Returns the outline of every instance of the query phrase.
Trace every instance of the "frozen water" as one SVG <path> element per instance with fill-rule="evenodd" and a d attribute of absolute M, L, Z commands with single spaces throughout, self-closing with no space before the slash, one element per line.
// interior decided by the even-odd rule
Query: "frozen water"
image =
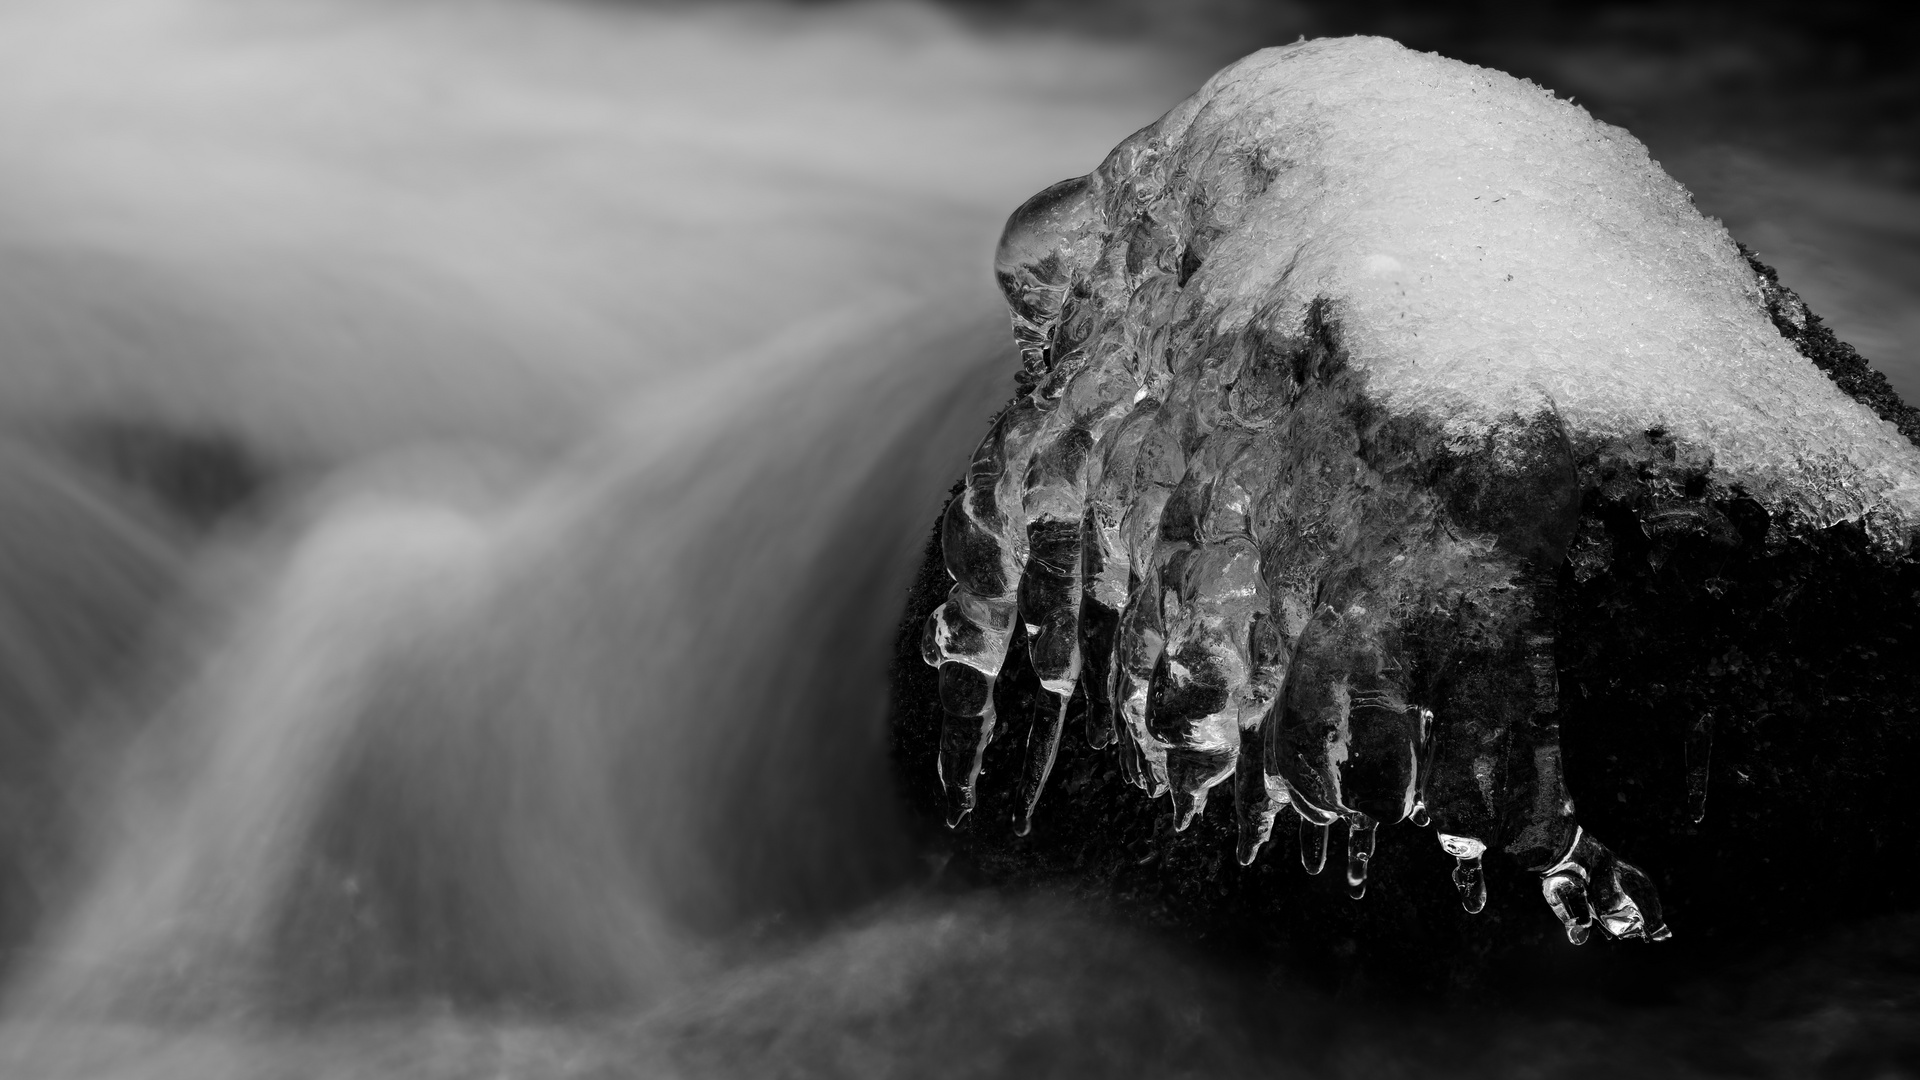
<path fill-rule="evenodd" d="M 1749 495 L 1769 514 L 1772 538 L 1857 521 L 1885 556 L 1907 548 L 1920 521 L 1920 454 L 1894 427 L 1842 392 L 1773 326 L 1762 284 L 1740 249 L 1630 137 L 1531 83 L 1368 37 L 1267 49 L 1227 68 L 1161 119 L 1122 142 L 1092 174 L 1048 187 L 1009 218 L 995 265 L 1024 360 L 1017 394 L 978 451 L 943 528 L 953 592 L 926 631 L 950 715 L 941 746 L 951 821 L 970 811 L 1004 652 L 1021 644 L 1046 693 L 1029 730 L 1016 827 L 1025 835 L 1055 756 L 1067 697 L 1083 686 L 1093 745 L 1119 737 L 1122 770 L 1149 794 L 1169 793 L 1174 830 L 1184 832 L 1231 776 L 1241 863 L 1253 861 L 1284 806 L 1301 814 L 1302 864 L 1318 873 L 1333 822 L 1346 821 L 1349 891 L 1363 896 L 1379 824 L 1436 823 L 1460 862 L 1454 878 L 1469 911 L 1485 904 L 1479 856 L 1492 845 L 1543 876 L 1543 894 L 1578 943 L 1595 921 L 1612 936 L 1662 937 L 1658 903 L 1645 876 L 1579 827 L 1561 772 L 1555 628 L 1558 572 L 1605 469 L 1665 469 L 1639 523 L 1649 538 L 1742 542 L 1714 500 Z M 1689 743 L 1691 809 L 1704 813 L 1707 740 Z M 1017 604 L 1025 639 L 999 631 L 1007 602 Z"/>

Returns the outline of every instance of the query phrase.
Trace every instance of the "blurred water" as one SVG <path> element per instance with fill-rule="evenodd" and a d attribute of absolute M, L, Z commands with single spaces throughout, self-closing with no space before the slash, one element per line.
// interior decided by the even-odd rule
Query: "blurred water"
<path fill-rule="evenodd" d="M 0 548 L 0 843 L 7 985 L 0 1074 L 23 1077 L 1424 1074 L 1574 1074 L 1586 1069 L 1694 1071 L 1734 1057 L 1785 1073 L 1861 1044 L 1897 1064 L 1915 985 L 1897 976 L 1917 937 L 1901 922 L 1770 963 L 1736 998 L 1711 988 L 1650 1013 L 1592 1004 L 1583 1017 L 1362 1011 L 1202 962 L 1059 901 L 928 897 L 887 779 L 883 672 L 901 597 L 942 494 L 1011 384 L 1011 340 L 985 270 L 1001 218 L 1030 192 L 1086 168 L 1198 83 L 1207 61 L 1049 31 L 995 30 L 920 6 L 646 8 L 511 1 L 18 2 L 0 12 Z M 1860 346 L 1883 340 L 1903 389 L 1915 388 L 1914 203 L 1906 190 L 1739 150 L 1703 149 L 1668 163 Z"/>

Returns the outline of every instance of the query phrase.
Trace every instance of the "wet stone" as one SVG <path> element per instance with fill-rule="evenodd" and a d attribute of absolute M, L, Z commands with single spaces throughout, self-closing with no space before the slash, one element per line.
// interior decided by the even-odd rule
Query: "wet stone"
<path fill-rule="evenodd" d="M 893 728 L 902 783 L 963 881 L 1078 884 L 1149 920 L 1228 947 L 1340 958 L 1340 971 L 1375 969 L 1411 983 L 1459 984 L 1545 943 L 1666 941 L 1693 950 L 1895 902 L 1892 868 L 1920 853 L 1900 830 L 1902 771 L 1916 765 L 1920 671 L 1892 660 L 1920 649 L 1920 451 L 1905 437 L 1920 425 L 1766 268 L 1697 211 L 1633 138 L 1522 80 L 1369 39 L 1331 39 L 1264 51 L 1230 67 L 1084 177 L 1046 190 L 1011 219 L 996 267 L 1024 358 L 1016 395 L 976 454 L 935 538 L 903 628 Z M 1085 702 L 1084 738 L 1062 739 L 1071 701 Z M 1345 888 L 1314 874 L 1345 851 Z M 1818 848 L 1830 874 L 1807 874 L 1797 853 Z"/>

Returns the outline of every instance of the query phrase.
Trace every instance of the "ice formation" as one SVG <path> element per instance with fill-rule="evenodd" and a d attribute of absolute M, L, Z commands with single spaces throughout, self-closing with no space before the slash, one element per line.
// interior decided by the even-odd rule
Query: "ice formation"
<path fill-rule="evenodd" d="M 1894 427 L 1840 391 L 1769 323 L 1765 288 L 1736 246 L 1630 136 L 1526 81 L 1370 38 L 1309 41 L 1251 55 L 1114 150 L 1095 172 L 1037 194 L 1009 220 L 996 264 L 1025 360 L 1018 395 L 992 425 L 942 523 L 941 543 L 954 588 L 926 625 L 922 657 L 937 668 L 945 720 L 938 759 L 953 824 L 973 808 L 982 753 L 1000 725 L 992 692 L 1004 664 L 1024 650 L 1044 689 L 1019 786 L 1027 831 L 1076 691 L 1085 695 L 1088 740 L 1117 746 L 1126 776 L 1153 795 L 1169 793 L 1183 830 L 1219 784 L 1231 784 L 1242 863 L 1251 863 L 1285 809 L 1297 813 L 1306 869 L 1321 870 L 1333 824 L 1346 827 L 1348 888 L 1363 896 L 1378 825 L 1408 819 L 1435 827 L 1469 912 L 1486 903 L 1481 856 L 1497 847 L 1540 874 L 1544 896 L 1576 944 L 1592 932 L 1658 939 L 1668 935 L 1649 879 L 1579 826 L 1561 774 L 1553 609 L 1586 494 L 1626 461 L 1659 492 L 1643 529 L 1710 533 L 1726 527 L 1714 499 L 1733 493 L 1757 500 L 1777 537 L 1853 521 L 1886 553 L 1905 548 L 1920 520 L 1920 457 Z M 1696 742 L 1695 814 L 1704 812 L 1706 728 Z"/>

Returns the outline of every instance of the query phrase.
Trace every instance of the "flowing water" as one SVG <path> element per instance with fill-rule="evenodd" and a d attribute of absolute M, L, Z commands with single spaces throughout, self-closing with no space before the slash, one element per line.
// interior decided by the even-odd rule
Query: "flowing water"
<path fill-rule="evenodd" d="M 1482 1015 L 1326 1000 L 1273 975 L 1227 971 L 1064 899 L 952 895 L 931 887 L 888 775 L 884 675 L 897 616 L 933 515 L 1012 380 L 1012 340 L 985 268 L 1004 212 L 1050 181 L 1080 172 L 1199 83 L 1204 66 L 1137 48 L 971 26 L 923 7 L 655 9 L 517 1 L 17 3 L 0 12 L 0 940 L 6 950 L 0 1076 L 101 1077 L 1574 1074 L 1590 1069 L 1782 1068 L 1888 1044 L 1862 1067 L 1911 1065 L 1914 931 L 1897 921 L 1768 961 L 1734 998 L 1711 986 L 1646 1008 Z M 1805 173 L 1739 162 L 1752 213 L 1810 252 Z M 1896 283 L 1857 302 L 1859 323 L 1903 348 L 1909 297 Z M 1881 212 L 1912 226 L 1912 198 L 1889 189 Z"/>

